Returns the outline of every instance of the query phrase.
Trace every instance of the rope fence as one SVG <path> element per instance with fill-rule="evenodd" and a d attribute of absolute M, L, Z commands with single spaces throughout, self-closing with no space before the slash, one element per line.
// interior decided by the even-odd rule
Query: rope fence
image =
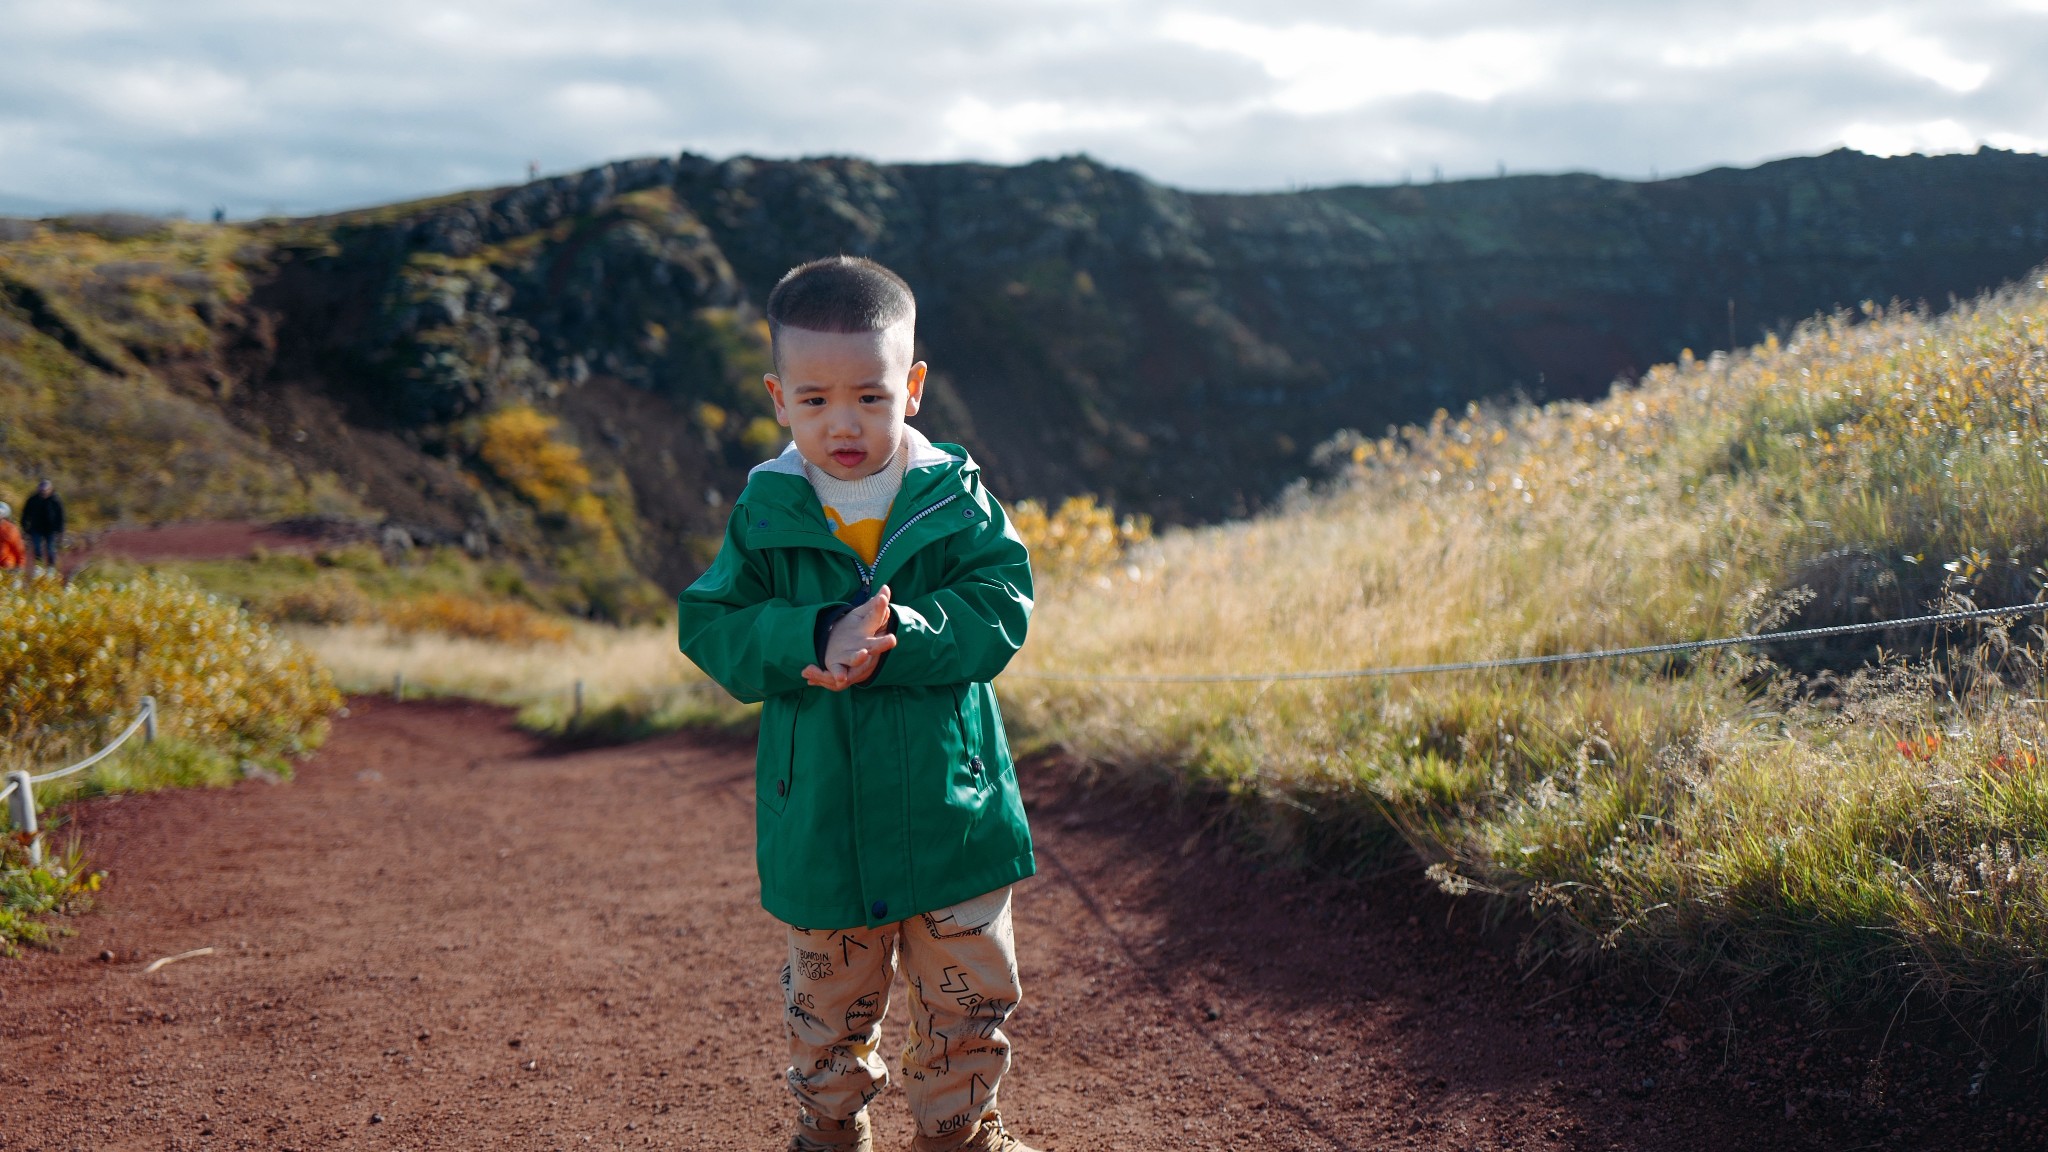
<path fill-rule="evenodd" d="M 34 785 L 55 781 L 87 770 L 109 757 L 140 731 L 146 743 L 154 742 L 157 732 L 157 706 L 153 697 L 144 696 L 135 719 L 111 743 L 85 759 L 62 768 L 39 774 L 18 770 L 7 774 L 5 787 L 0 789 L 0 799 L 7 803 L 10 821 L 16 833 L 26 837 L 30 864 L 40 864 L 43 858 Z"/>
<path fill-rule="evenodd" d="M 1443 663 L 1333 670 L 1198 674 L 1114 674 L 1006 671 L 1003 676 L 1025 680 L 1078 683 L 1188 684 L 1205 683 L 1253 683 L 1378 678 L 1531 667 L 1655 655 L 1674 654 L 1751 644 L 1777 643 L 2007 617 L 2018 617 L 2048 612 L 2048 601 L 2018 606 L 1976 609 L 1885 621 L 1826 626 L 1770 633 L 1755 633 L 1727 637 L 1545 655 Z"/>

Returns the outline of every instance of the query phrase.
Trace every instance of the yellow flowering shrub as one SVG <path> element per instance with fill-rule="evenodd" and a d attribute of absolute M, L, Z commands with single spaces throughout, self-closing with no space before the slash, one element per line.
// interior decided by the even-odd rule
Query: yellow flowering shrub
<path fill-rule="evenodd" d="M 539 510 L 562 515 L 577 523 L 595 529 L 609 523 L 602 503 L 591 489 L 593 477 L 578 448 L 555 437 L 561 421 L 524 404 L 499 409 L 483 419 L 478 454 L 496 475 Z"/>
<path fill-rule="evenodd" d="M 764 455 L 779 451 L 785 440 L 785 434 L 779 424 L 772 417 L 758 416 L 751 419 L 742 430 L 741 441 L 743 445 L 756 454 Z"/>
<path fill-rule="evenodd" d="M 210 596 L 180 577 L 146 574 L 117 583 L 0 580 L 0 743 L 17 744 L 46 731 L 73 728 L 132 713 L 144 694 L 157 698 L 161 733 L 197 744 L 256 755 L 299 753 L 317 743 L 326 719 L 342 702 L 330 679 L 309 654 L 232 603 Z"/>
<path fill-rule="evenodd" d="M 1048 512 L 1044 504 L 1035 500 L 1018 501 L 1011 509 L 1012 523 L 1030 550 L 1034 569 L 1043 572 L 1086 572 L 1118 561 L 1128 548 L 1152 538 L 1150 517 L 1128 516 L 1119 519 L 1111 508 L 1098 503 L 1092 495 L 1066 497 L 1055 512 Z"/>

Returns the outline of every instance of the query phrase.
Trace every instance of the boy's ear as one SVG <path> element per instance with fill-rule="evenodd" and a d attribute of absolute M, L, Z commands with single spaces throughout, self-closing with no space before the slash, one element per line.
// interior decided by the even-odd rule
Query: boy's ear
<path fill-rule="evenodd" d="M 908 395 L 905 412 L 906 418 L 915 416 L 920 409 L 927 377 L 927 364 L 920 360 L 911 366 L 906 381 L 906 388 Z"/>
<path fill-rule="evenodd" d="M 764 374 L 763 383 L 772 400 L 778 425 L 789 428 L 790 422 L 785 406 L 781 381 L 774 373 Z"/>

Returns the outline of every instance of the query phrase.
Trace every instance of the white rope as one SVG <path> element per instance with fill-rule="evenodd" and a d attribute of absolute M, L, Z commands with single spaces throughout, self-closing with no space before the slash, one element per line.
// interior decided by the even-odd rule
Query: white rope
<path fill-rule="evenodd" d="M 1016 679 L 1061 682 L 1106 683 L 1225 683 L 1323 680 L 1375 678 L 1526 667 L 1695 651 L 1756 643 L 1774 643 L 2002 617 L 2015 617 L 2048 611 L 2048 601 L 2012 607 L 1976 609 L 1895 620 L 1818 627 L 1797 630 L 1579 652 L 1446 663 L 1340 670 L 1199 674 L 1101 674 L 1007 671 L 1002 676 Z"/>
<path fill-rule="evenodd" d="M 0 801 L 4 801 L 11 796 L 19 786 L 17 781 L 10 779 L 7 783 L 4 788 L 0 788 Z"/>
<path fill-rule="evenodd" d="M 106 747 L 84 760 L 70 766 L 47 773 L 30 777 L 31 783 L 40 784 L 80 772 L 100 762 L 117 750 L 152 718 L 154 711 L 154 701 L 150 700 L 145 702 L 138 714 L 128 727 Z"/>

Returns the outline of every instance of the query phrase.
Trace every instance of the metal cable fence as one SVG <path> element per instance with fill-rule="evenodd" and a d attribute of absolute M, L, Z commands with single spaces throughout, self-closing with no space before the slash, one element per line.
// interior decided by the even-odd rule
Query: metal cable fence
<path fill-rule="evenodd" d="M 1159 684 L 1252 683 L 1376 678 L 1532 667 L 1655 655 L 1675 654 L 1752 644 L 1777 643 L 1973 621 L 2001 617 L 2019 617 L 2048 612 L 2048 601 L 2012 607 L 1989 608 L 1925 615 L 1919 617 L 1618 648 L 1543 655 L 1442 663 L 1329 670 L 1240 673 L 1138 674 L 1007 671 L 1002 675 L 1014 679 L 1058 682 Z"/>

